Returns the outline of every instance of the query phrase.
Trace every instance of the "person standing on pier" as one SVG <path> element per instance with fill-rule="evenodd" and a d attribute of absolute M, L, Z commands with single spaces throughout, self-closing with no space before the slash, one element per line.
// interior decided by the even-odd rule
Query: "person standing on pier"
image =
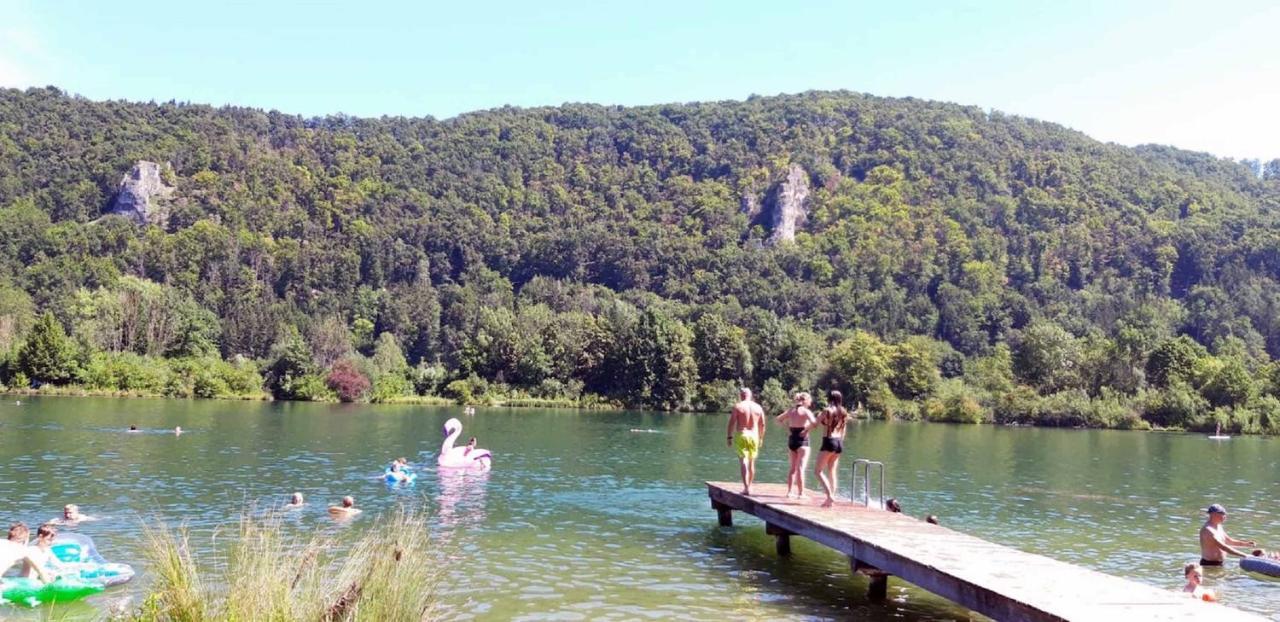
<path fill-rule="evenodd" d="M 803 499 L 805 495 L 804 475 L 810 451 L 809 434 L 811 428 L 816 424 L 816 420 L 810 408 L 812 401 L 808 393 L 795 393 L 793 407 L 779 415 L 775 420 L 782 425 L 786 425 L 789 429 L 788 445 L 790 462 L 787 483 L 787 496 L 791 497 L 793 484 L 797 491 L 797 497 Z"/>
<path fill-rule="evenodd" d="M 743 494 L 750 495 L 755 476 L 755 462 L 765 434 L 765 419 L 762 407 L 751 399 L 753 394 L 750 389 L 744 387 L 739 390 L 739 401 L 732 409 L 728 423 L 726 441 L 728 445 L 735 447 L 739 458 L 744 489 Z"/>
<path fill-rule="evenodd" d="M 834 505 L 836 489 L 836 472 L 839 458 L 843 451 L 843 441 L 849 416 L 848 411 L 842 406 L 843 396 L 839 390 L 831 390 L 828 394 L 828 405 L 817 418 L 817 422 L 825 427 L 826 432 L 823 437 L 815 470 L 826 495 L 822 507 L 830 507 Z"/>
<path fill-rule="evenodd" d="M 1200 565 L 1205 566 L 1222 566 L 1224 561 L 1224 553 L 1241 557 L 1247 557 L 1245 553 L 1233 547 L 1239 546 L 1256 546 L 1256 542 L 1249 540 L 1238 540 L 1227 535 L 1223 523 L 1228 514 L 1226 508 L 1220 504 L 1214 503 L 1207 508 L 1208 518 L 1199 533 L 1201 552 Z"/>

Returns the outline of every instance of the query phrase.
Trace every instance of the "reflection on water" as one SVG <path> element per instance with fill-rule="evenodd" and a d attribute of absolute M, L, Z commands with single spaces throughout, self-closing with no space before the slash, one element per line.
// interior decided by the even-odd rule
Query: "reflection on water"
<path fill-rule="evenodd" d="M 81 525 L 107 559 L 141 565 L 138 524 L 145 517 L 189 526 L 198 555 L 216 560 L 244 508 L 277 508 L 295 491 L 305 494 L 307 507 L 291 511 L 285 524 L 299 532 L 344 538 L 401 504 L 424 505 L 453 566 L 446 583 L 448 617 L 459 619 L 627 619 L 669 617 L 716 620 L 731 616 L 792 619 L 969 619 L 970 613 L 894 579 L 888 603 L 865 601 L 866 579 L 851 575 L 846 559 L 820 546 L 797 538 L 790 559 L 779 559 L 758 521 L 744 516 L 732 530 L 717 527 L 702 481 L 737 479 L 736 460 L 723 443 L 724 417 L 644 413 L 482 409 L 464 423 L 498 458 L 492 473 L 436 473 L 441 425 L 458 409 L 382 406 L 43 398 L 0 405 L 0 521 L 23 520 L 32 525 L 56 516 L 65 502 L 109 519 Z M 1214 444 L 1194 435 L 860 422 L 849 429 L 841 483 L 848 495 L 850 459 L 861 456 L 887 463 L 886 490 L 911 515 L 937 514 L 944 525 L 1031 551 L 1175 590 L 1181 585 L 1181 564 L 1197 555 L 1195 537 L 1205 505 L 1216 500 L 1230 507 L 1229 532 L 1280 548 L 1280 522 L 1272 506 L 1279 490 L 1275 441 L 1247 438 Z M 1233 605 L 1270 614 L 1280 609 L 1280 586 L 1229 568 L 1205 581 Z M 107 603 L 136 594 L 145 578 L 60 611 L 71 619 L 97 617 Z M 758 466 L 761 481 L 783 481 L 787 467 L 785 443 L 771 433 Z M 380 474 L 396 456 L 409 456 L 419 476 L 412 485 L 387 487 Z M 325 509 L 350 494 L 366 512 L 344 527 L 332 524 Z M 40 616 L 6 609 L 0 617 Z M 144 432 L 125 433 L 132 423 Z"/>

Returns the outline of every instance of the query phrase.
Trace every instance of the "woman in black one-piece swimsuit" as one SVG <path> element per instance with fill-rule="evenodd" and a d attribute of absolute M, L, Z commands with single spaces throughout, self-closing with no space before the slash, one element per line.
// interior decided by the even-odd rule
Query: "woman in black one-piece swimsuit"
<path fill-rule="evenodd" d="M 798 393 L 794 395 L 795 405 L 775 418 L 780 424 L 787 425 L 789 430 L 788 444 L 790 461 L 790 468 L 787 480 L 787 497 L 792 496 L 793 485 L 796 489 L 798 498 L 804 498 L 804 474 L 810 450 L 808 435 L 809 431 L 816 421 L 812 412 L 808 407 L 811 403 L 811 399 L 807 393 Z"/>

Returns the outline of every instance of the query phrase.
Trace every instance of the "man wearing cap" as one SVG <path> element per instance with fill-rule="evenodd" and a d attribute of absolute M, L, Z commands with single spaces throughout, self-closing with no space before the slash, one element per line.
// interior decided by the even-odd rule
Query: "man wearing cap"
<path fill-rule="evenodd" d="M 1255 546 L 1255 541 L 1240 540 L 1230 537 L 1225 531 L 1223 523 L 1227 515 L 1226 508 L 1220 504 L 1214 503 L 1204 510 L 1208 513 L 1208 519 L 1199 532 L 1201 551 L 1200 565 L 1205 566 L 1222 566 L 1224 561 L 1224 553 L 1245 558 L 1247 554 L 1233 547 L 1238 546 Z"/>

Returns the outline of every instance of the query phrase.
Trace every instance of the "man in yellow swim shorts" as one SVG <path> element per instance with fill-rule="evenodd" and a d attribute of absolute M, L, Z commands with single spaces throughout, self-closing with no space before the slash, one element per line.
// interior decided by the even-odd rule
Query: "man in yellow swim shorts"
<path fill-rule="evenodd" d="M 736 448 L 739 459 L 744 487 L 743 494 L 750 495 L 755 476 L 755 462 L 765 436 L 765 420 L 762 407 L 752 400 L 752 391 L 747 388 L 741 388 L 739 394 L 740 401 L 732 408 L 727 429 L 726 443 Z"/>

